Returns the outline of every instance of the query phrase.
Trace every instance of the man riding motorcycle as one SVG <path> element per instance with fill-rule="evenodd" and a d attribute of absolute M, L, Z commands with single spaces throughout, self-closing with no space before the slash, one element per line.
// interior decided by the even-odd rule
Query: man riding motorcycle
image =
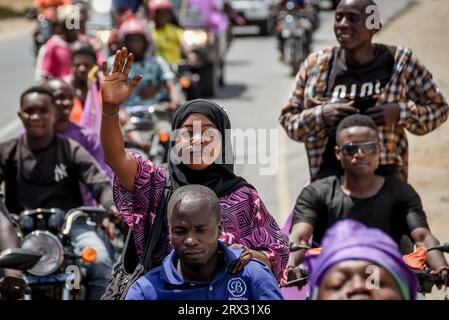
<path fill-rule="evenodd" d="M 312 40 L 312 36 L 313 26 L 312 22 L 314 14 L 309 11 L 313 10 L 308 3 L 310 1 L 302 0 L 282 0 L 278 1 L 276 22 L 274 27 L 277 41 L 278 57 L 279 61 L 284 61 L 284 44 L 285 40 L 282 34 L 282 20 L 284 19 L 282 14 L 285 9 L 286 11 L 286 4 L 290 3 L 294 5 L 294 9 L 292 9 L 292 13 L 295 12 L 297 17 L 301 16 L 304 17 L 302 24 L 305 31 L 307 47 L 309 47 Z"/>
<path fill-rule="evenodd" d="M 47 208 L 58 208 L 65 210 L 83 206 L 83 200 L 78 183 L 83 182 L 97 201 L 108 211 L 119 216 L 112 199 L 112 188 L 109 178 L 103 173 L 98 164 L 86 150 L 76 142 L 65 137 L 54 134 L 54 128 L 56 113 L 55 98 L 50 90 L 42 86 L 37 86 L 28 89 L 23 93 L 20 100 L 21 106 L 18 114 L 26 130 L 25 135 L 0 144 L 0 183 L 5 182 L 5 205 L 10 212 L 18 213 L 26 209 Z M 88 268 L 86 277 L 87 283 L 86 299 L 99 299 L 107 284 L 109 275 L 112 270 L 112 258 L 108 250 L 108 243 L 102 239 L 96 228 L 85 223 L 78 223 L 73 227 L 70 237 L 75 249 L 80 251 L 88 245 L 93 247 L 97 253 L 97 258 Z"/>
<path fill-rule="evenodd" d="M 143 75 L 143 79 L 136 88 L 135 93 L 132 94 L 124 104 L 124 106 L 149 105 L 157 104 L 164 98 L 164 94 L 168 94 L 169 106 L 174 110 L 180 106 L 180 101 L 174 81 L 175 76 L 163 58 L 154 56 L 154 45 L 148 24 L 144 20 L 137 18 L 131 18 L 124 22 L 119 29 L 119 36 L 122 42 L 134 55 L 134 65 L 129 75 L 131 79 L 139 74 Z M 109 69 L 111 68 L 115 57 L 109 57 L 108 62 Z"/>
<path fill-rule="evenodd" d="M 177 63 L 181 60 L 182 56 L 187 56 L 187 49 L 183 44 L 183 29 L 174 23 L 173 6 L 170 0 L 153 0 L 148 2 L 149 7 L 152 20 L 154 21 L 155 27 L 151 34 L 155 45 L 156 55 L 160 56 L 165 59 L 168 64 L 172 65 Z"/>
<path fill-rule="evenodd" d="M 307 245 L 311 238 L 314 244 L 323 244 L 323 237 L 327 230 L 338 221 L 345 219 L 352 219 L 360 222 L 369 227 L 380 229 L 388 235 L 399 245 L 403 234 L 407 234 L 417 247 L 431 248 L 438 246 L 439 242 L 431 231 L 419 196 L 412 186 L 394 177 L 384 177 L 375 173 L 380 161 L 380 141 L 378 137 L 378 130 L 374 121 L 369 116 L 357 114 L 344 118 L 336 129 L 336 137 L 337 145 L 334 152 L 344 171 L 343 175 L 330 176 L 316 181 L 302 190 L 296 202 L 290 235 L 290 242 Z M 448 264 L 442 253 L 434 250 L 427 257 L 427 263 L 436 273 L 440 273 L 445 281 L 448 277 Z M 305 250 L 290 253 L 288 281 L 301 278 L 301 273 L 298 268 L 299 264 L 303 262 Z"/>

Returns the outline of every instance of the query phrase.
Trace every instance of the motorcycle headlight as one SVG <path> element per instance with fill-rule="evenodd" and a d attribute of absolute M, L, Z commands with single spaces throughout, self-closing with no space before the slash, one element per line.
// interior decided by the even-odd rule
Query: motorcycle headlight
<path fill-rule="evenodd" d="M 208 40 L 208 33 L 202 30 L 185 30 L 183 36 L 185 43 L 189 46 L 200 46 L 206 44 Z"/>
<path fill-rule="evenodd" d="M 289 38 L 291 34 L 290 30 L 286 29 L 283 29 L 281 32 L 281 36 L 284 38 Z"/>
<path fill-rule="evenodd" d="M 42 256 L 38 263 L 32 268 L 28 270 L 29 273 L 36 276 L 45 276 L 54 272 L 61 266 L 64 258 L 64 253 L 62 245 L 59 239 L 54 235 L 47 231 L 34 231 L 26 236 L 22 244 L 22 248 L 36 252 L 42 255 Z"/>
<path fill-rule="evenodd" d="M 94 10 L 100 13 L 107 13 L 111 11 L 112 5 L 112 0 L 93 0 L 92 2 L 92 6 Z"/>

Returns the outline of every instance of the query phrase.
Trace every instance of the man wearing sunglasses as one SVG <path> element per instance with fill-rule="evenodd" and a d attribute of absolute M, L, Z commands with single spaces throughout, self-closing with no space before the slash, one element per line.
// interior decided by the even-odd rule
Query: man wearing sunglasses
<path fill-rule="evenodd" d="M 357 114 L 344 118 L 339 124 L 336 131 L 336 141 L 335 154 L 344 171 L 342 175 L 328 177 L 314 182 L 303 190 L 296 201 L 290 236 L 290 241 L 299 244 L 307 244 L 312 236 L 313 245 L 319 246 L 326 231 L 337 221 L 349 218 L 360 222 L 371 228 L 378 228 L 387 234 L 399 244 L 402 235 L 407 234 L 417 247 L 433 247 L 439 244 L 438 240 L 433 236 L 428 225 L 426 216 L 419 196 L 409 184 L 393 177 L 386 177 L 375 174 L 380 158 L 380 148 L 377 128 L 375 123 L 369 116 Z M 437 272 L 443 271 L 442 275 L 446 280 L 448 265 L 443 255 L 432 250 L 429 254 L 427 263 Z M 290 254 L 289 261 L 289 281 L 301 277 L 297 267 L 304 259 L 305 249 Z"/>

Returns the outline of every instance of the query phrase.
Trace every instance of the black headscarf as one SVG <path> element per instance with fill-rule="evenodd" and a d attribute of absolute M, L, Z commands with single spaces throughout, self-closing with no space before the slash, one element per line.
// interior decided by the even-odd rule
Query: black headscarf
<path fill-rule="evenodd" d="M 180 128 L 182 124 L 188 116 L 194 113 L 202 114 L 208 118 L 220 132 L 222 137 L 222 146 L 220 156 L 213 164 L 202 170 L 192 170 L 182 163 L 178 164 L 173 163 L 170 159 L 171 152 L 175 143 L 175 139 L 170 139 L 169 154 L 169 171 L 173 187 L 176 189 L 181 186 L 192 184 L 199 184 L 212 189 L 216 194 L 218 198 L 229 194 L 241 187 L 246 185 L 253 188 L 246 180 L 241 177 L 234 174 L 234 157 L 230 135 L 231 123 L 224 109 L 214 102 L 202 99 L 197 99 L 186 103 L 175 113 L 172 125 L 172 131 Z"/>

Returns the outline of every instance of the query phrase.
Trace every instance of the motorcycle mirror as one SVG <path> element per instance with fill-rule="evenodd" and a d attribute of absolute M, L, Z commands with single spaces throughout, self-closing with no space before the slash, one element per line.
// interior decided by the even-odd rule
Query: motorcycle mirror
<path fill-rule="evenodd" d="M 42 255 L 30 250 L 19 248 L 12 248 L 4 250 L 0 254 L 0 268 L 4 268 L 11 269 L 20 270 L 24 271 L 30 269 L 41 259 Z"/>
<path fill-rule="evenodd" d="M 449 242 L 442 244 L 436 247 L 428 249 L 427 251 L 436 250 L 446 253 L 449 253 Z"/>

